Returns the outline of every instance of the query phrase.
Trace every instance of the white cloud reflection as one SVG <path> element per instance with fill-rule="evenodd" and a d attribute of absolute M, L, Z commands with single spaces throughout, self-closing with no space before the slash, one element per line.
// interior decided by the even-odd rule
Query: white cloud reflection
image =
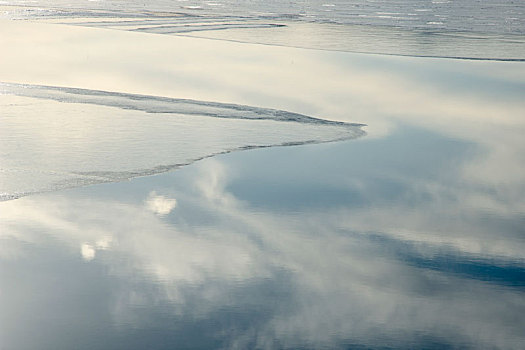
<path fill-rule="evenodd" d="M 154 213 L 158 215 L 163 216 L 168 214 L 176 207 L 177 203 L 176 199 L 171 199 L 161 195 L 157 195 L 156 191 L 152 191 L 149 195 L 145 202 L 147 208 Z"/>
<path fill-rule="evenodd" d="M 462 253 L 482 252 L 500 258 L 502 254 L 512 259 L 523 258 L 523 241 L 504 240 L 497 245 L 498 237 L 483 237 L 490 251 L 472 247 L 480 242 L 477 230 L 462 233 L 463 243 L 457 243 L 441 231 L 435 235 L 425 229 L 438 226 L 430 221 L 440 213 L 427 214 L 426 209 L 400 214 L 394 209 L 344 210 L 338 213 L 312 212 L 305 216 L 252 209 L 228 191 L 228 170 L 218 160 L 210 159 L 195 167 L 197 176 L 184 185 L 185 190 L 177 194 L 180 209 L 189 204 L 193 208 L 184 215 L 175 210 L 169 224 L 155 212 L 143 207 L 144 200 L 126 204 L 111 200 L 81 199 L 71 195 L 30 197 L 15 201 L 1 203 L 2 235 L 23 238 L 35 227 L 69 246 L 82 247 L 82 258 L 106 266 L 112 278 L 124 281 L 142 280 L 141 284 L 119 290 L 112 308 L 114 322 L 122 326 L 142 327 L 137 308 L 146 310 L 160 304 L 170 305 L 163 311 L 182 318 L 205 319 L 228 307 L 239 312 L 255 305 L 263 309 L 273 310 L 271 316 L 238 333 L 226 347 L 245 348 L 254 344 L 259 348 L 272 348 L 279 344 L 286 346 L 337 347 L 341 342 L 350 341 L 370 346 L 418 344 L 426 336 L 436 337 L 436 341 L 479 347 L 516 348 L 523 339 L 521 315 L 525 309 L 522 292 L 513 288 L 438 271 L 419 268 L 384 252 L 380 245 L 368 239 L 366 232 L 373 231 L 416 243 L 447 247 L 452 243 Z M 268 291 L 265 297 L 246 295 L 248 301 L 231 299 L 231 294 L 253 285 Z M 270 280 L 286 291 L 278 298 L 272 297 Z M 145 200 L 158 197 L 173 198 L 174 193 L 161 193 L 145 193 Z M 110 249 L 101 261 L 95 258 L 98 249 Z M 407 223 L 414 223 L 410 233 L 403 236 Z M 9 243 L 2 246 L 1 250 L 9 249 Z M 269 307 L 275 303 L 281 306 L 276 309 Z M 280 272 L 288 276 L 281 281 Z M 4 295 L 2 304 L 9 302 Z M 17 217 L 24 217 L 23 225 Z"/>
<path fill-rule="evenodd" d="M 95 248 L 91 245 L 87 243 L 83 243 L 81 246 L 81 253 L 84 260 L 89 261 L 93 260 L 95 257 L 96 253 Z"/>

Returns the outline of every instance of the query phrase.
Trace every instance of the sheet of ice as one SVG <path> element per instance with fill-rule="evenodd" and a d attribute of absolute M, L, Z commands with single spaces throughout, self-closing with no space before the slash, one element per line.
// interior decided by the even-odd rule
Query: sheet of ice
<path fill-rule="evenodd" d="M 359 125 L 325 121 L 290 112 L 239 105 L 87 90 L 13 84 L 1 84 L 0 106 L 2 111 L 0 118 L 0 200 L 8 200 L 28 194 L 103 182 L 116 181 L 163 172 L 215 154 L 250 148 L 323 142 L 357 137 L 364 134 Z"/>

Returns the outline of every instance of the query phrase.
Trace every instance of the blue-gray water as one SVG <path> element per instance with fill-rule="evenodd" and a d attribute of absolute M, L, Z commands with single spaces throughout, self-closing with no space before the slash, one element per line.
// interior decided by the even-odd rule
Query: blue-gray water
<path fill-rule="evenodd" d="M 522 3 L 509 1 L 281 2 L 188 1 L 134 2 L 130 1 L 48 2 L 4 1 L 3 18 L 43 23 L 39 26 L 14 25 L 0 62 L 0 349 L 523 349 L 525 322 L 525 75 Z M 42 59 L 17 71 L 16 53 L 26 50 Z M 77 27 L 47 27 L 47 22 L 66 23 Z M 376 52 L 373 56 L 338 51 Z"/>
<path fill-rule="evenodd" d="M 456 175 L 464 165 L 487 154 L 475 144 L 420 128 L 408 127 L 382 139 L 248 151 L 220 156 L 171 173 L 108 185 L 101 185 L 1 203 L 2 240 L 0 274 L 2 283 L 1 306 L 2 343 L 6 349 L 50 349 L 303 348 L 403 348 L 486 348 L 519 349 L 523 343 L 525 300 L 524 212 L 519 209 L 502 211 L 472 202 L 471 198 L 488 198 L 505 207 L 513 199 L 494 193 L 496 189 L 467 182 Z"/>

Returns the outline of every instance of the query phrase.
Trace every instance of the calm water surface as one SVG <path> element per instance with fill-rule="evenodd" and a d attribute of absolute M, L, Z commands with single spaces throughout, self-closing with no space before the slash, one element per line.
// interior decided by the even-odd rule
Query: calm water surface
<path fill-rule="evenodd" d="M 0 57 L 1 105 L 0 194 L 5 195 L 0 203 L 0 349 L 363 349 L 444 349 L 521 349 L 525 343 L 525 102 L 525 68 L 524 63 L 393 57 L 260 46 L 128 32 L 55 26 L 20 22 L 0 26 L 13 30 L 11 36 L 0 36 L 0 43 L 10 49 Z M 253 147 L 339 140 L 345 141 L 246 150 Z M 27 47 L 40 61 L 32 65 Z M 363 135 L 359 126 L 340 122 L 368 124 Z M 204 158 L 175 171 L 156 174 Z M 11 201 L 18 191 L 27 196 Z"/>
<path fill-rule="evenodd" d="M 130 182 L 94 186 L 0 203 L 2 228 L 1 265 L 2 292 L 0 296 L 2 341 L 5 349 L 206 348 L 519 348 L 523 341 L 525 301 L 524 208 L 511 205 L 513 196 L 458 176 L 463 166 L 487 155 L 478 145 L 419 128 L 407 127 L 382 139 L 365 139 L 330 144 L 258 150 L 219 156 L 171 173 L 136 179 Z"/>
<path fill-rule="evenodd" d="M 520 63 L 477 63 L 456 61 L 391 59 L 326 54 L 322 60 L 338 62 L 340 67 L 389 72 L 419 83 L 419 91 L 432 86 L 436 94 L 415 96 L 422 104 L 414 103 L 408 92 L 398 88 L 392 97 L 382 96 L 385 86 L 374 84 L 365 100 L 384 102 L 385 109 L 356 108 L 360 121 L 367 122 L 369 135 L 351 141 L 244 151 L 209 158 L 171 173 L 0 202 L 0 280 L 0 324 L 2 347 L 12 349 L 275 348 L 488 348 L 519 349 L 523 343 L 525 300 L 525 205 L 523 92 Z M 346 89 L 343 95 L 356 98 L 359 94 Z"/>

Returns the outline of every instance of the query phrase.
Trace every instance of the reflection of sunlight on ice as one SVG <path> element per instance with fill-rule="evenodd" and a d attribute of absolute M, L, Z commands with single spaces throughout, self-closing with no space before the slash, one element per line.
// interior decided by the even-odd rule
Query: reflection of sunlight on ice
<path fill-rule="evenodd" d="M 171 199 L 161 195 L 157 195 L 155 191 L 151 191 L 149 196 L 145 203 L 147 209 L 158 215 L 163 216 L 168 214 L 176 207 L 177 203 L 176 199 Z"/>

